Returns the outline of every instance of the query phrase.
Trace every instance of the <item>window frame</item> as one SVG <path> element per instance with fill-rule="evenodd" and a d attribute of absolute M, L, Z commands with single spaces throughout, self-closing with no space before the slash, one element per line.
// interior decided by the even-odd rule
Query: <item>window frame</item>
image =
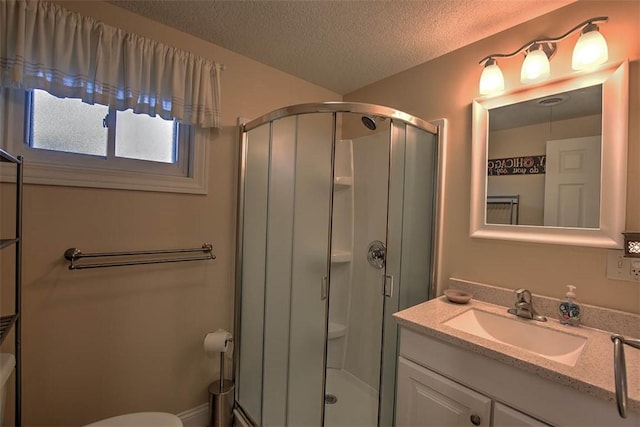
<path fill-rule="evenodd" d="M 17 89 L 3 89 L 0 95 L 0 107 L 2 124 L 4 128 L 2 146 L 15 155 L 21 155 L 25 159 L 24 182 L 30 184 L 151 191 L 181 193 L 208 194 L 208 153 L 206 140 L 209 135 L 210 130 L 188 125 L 178 125 L 178 161 L 174 163 L 165 163 L 118 157 L 114 154 L 115 145 L 112 140 L 108 142 L 107 157 L 29 147 L 28 141 L 29 123 L 27 116 L 30 111 L 30 95 L 28 91 Z M 11 181 L 11 175 L 0 170 L 0 181 Z M 109 126 L 115 126 L 111 116 Z"/>

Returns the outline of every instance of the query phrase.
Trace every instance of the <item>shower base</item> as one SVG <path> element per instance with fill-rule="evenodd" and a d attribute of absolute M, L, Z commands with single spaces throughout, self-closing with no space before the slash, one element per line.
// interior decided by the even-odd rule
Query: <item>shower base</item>
<path fill-rule="evenodd" d="M 378 395 L 377 391 L 365 383 L 344 370 L 327 368 L 326 389 L 326 394 L 334 395 L 338 400 L 334 403 L 325 405 L 325 427 L 342 427 L 365 426 L 369 427 L 377 425 L 378 399 Z"/>

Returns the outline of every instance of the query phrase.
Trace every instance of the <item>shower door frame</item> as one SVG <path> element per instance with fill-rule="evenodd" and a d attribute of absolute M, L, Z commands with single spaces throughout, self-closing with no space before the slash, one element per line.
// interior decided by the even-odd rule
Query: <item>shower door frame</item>
<path fill-rule="evenodd" d="M 442 146 L 440 127 L 417 117 L 389 107 L 365 103 L 341 102 L 324 102 L 292 105 L 271 112 L 245 123 L 238 119 L 238 141 L 240 142 L 236 208 L 236 243 L 234 309 L 234 339 L 232 380 L 235 384 L 237 372 L 240 368 L 240 341 L 242 282 L 243 243 L 244 232 L 243 225 L 247 152 L 247 134 L 250 130 L 282 118 L 304 114 L 327 113 L 332 114 L 332 136 L 331 147 L 332 157 L 331 172 L 335 171 L 335 152 L 337 132 L 337 113 L 350 113 L 387 118 L 400 121 L 432 134 L 436 137 L 436 158 L 440 159 Z M 439 236 L 435 229 L 439 221 L 441 197 L 437 191 L 441 186 L 441 163 L 437 160 L 434 181 L 434 202 L 433 235 L 431 261 L 431 279 L 428 294 L 431 299 L 435 292 L 437 273 L 437 251 Z M 323 365 L 323 394 L 326 387 L 327 343 L 329 315 L 328 308 L 329 300 L 327 291 L 326 300 Z M 260 425 L 247 414 L 237 402 L 238 388 L 234 389 L 234 400 L 233 409 L 238 411 L 250 422 L 255 425 Z M 332 232 L 330 223 L 329 228 L 328 265 L 330 265 Z M 378 387 L 378 400 L 382 397 L 382 380 Z M 323 407 L 321 421 L 323 427 L 325 414 Z M 381 405 L 379 401 L 378 408 L 378 425 Z M 333 200 L 332 195 L 329 208 L 331 211 Z M 332 179 L 331 190 L 333 194 L 334 184 Z M 392 136 L 390 131 L 389 137 L 391 145 Z M 382 327 L 384 335 L 384 315 Z M 381 348 L 381 358 L 385 349 Z M 382 359 L 380 365 L 382 379 Z"/>

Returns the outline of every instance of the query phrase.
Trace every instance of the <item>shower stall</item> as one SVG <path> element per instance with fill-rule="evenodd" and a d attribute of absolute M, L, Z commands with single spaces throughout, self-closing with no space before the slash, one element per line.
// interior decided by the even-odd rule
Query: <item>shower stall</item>
<path fill-rule="evenodd" d="M 398 332 L 392 313 L 431 298 L 437 170 L 438 128 L 430 123 L 391 108 L 367 104 L 340 102 L 298 105 L 280 109 L 243 125 L 239 184 L 234 378 L 237 414 L 257 426 L 393 426 Z"/>

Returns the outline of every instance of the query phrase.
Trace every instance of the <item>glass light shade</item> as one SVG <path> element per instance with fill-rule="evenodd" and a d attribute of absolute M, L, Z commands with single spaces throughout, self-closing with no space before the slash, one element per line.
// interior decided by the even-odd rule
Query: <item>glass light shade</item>
<path fill-rule="evenodd" d="M 605 39 L 596 28 L 581 35 L 573 51 L 572 62 L 572 68 L 575 70 L 582 70 L 591 68 L 604 63 L 608 60 L 608 47 Z"/>
<path fill-rule="evenodd" d="M 547 56 L 542 49 L 529 52 L 526 56 L 521 69 L 521 83 L 532 83 L 541 81 L 547 79 L 550 75 L 550 64 Z"/>
<path fill-rule="evenodd" d="M 504 78 L 502 72 L 495 62 L 494 60 L 490 65 L 485 66 L 481 75 L 479 86 L 479 91 L 481 95 L 486 95 L 496 93 L 504 90 Z"/>

